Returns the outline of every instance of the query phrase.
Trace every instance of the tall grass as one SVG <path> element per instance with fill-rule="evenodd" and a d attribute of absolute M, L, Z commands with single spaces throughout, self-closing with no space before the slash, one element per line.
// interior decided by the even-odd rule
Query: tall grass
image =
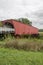
<path fill-rule="evenodd" d="M 43 39 L 42 39 L 38 38 L 40 39 L 36 38 L 29 38 L 31 37 L 27 38 L 15 38 L 10 35 L 9 35 L 2 41 L 0 41 L 0 47 L 11 48 L 21 49 L 29 51 L 43 51 Z"/>
<path fill-rule="evenodd" d="M 14 39 L 10 38 L 6 38 L 8 39 L 5 39 L 5 42 L 4 47 L 9 48 L 13 48 L 26 50 L 31 51 L 43 51 L 43 40 L 38 39 L 34 38 L 33 40 L 33 38 L 29 39 L 31 38 L 26 39 L 28 38 L 23 39 L 25 38 L 21 39 L 23 38 L 19 39 L 13 38 Z"/>

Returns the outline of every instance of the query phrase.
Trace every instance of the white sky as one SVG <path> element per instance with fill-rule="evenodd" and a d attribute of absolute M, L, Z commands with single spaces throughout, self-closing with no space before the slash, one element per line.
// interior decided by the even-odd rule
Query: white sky
<path fill-rule="evenodd" d="M 43 29 L 43 0 L 0 0 L 0 20 L 14 18 L 14 19 L 17 18 L 26 17 L 31 21 L 34 23 L 32 25 L 36 27 L 41 28 Z"/>

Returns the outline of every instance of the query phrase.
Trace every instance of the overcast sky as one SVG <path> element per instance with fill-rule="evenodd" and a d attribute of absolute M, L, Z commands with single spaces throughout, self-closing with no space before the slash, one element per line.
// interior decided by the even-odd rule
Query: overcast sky
<path fill-rule="evenodd" d="M 43 0 L 0 0 L 0 20 L 7 19 L 11 19 L 9 18 L 13 19 L 11 18 L 15 19 L 16 18 L 27 17 L 31 22 L 32 20 L 32 25 L 36 27 L 41 28 L 43 29 Z"/>

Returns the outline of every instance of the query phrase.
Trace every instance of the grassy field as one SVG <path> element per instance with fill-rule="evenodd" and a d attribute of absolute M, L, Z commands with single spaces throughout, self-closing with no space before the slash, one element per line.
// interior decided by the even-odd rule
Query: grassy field
<path fill-rule="evenodd" d="M 43 65 L 43 52 L 30 52 L 29 50 L 29 52 L 21 50 L 12 49 L 4 48 L 0 48 L 0 65 Z"/>
<path fill-rule="evenodd" d="M 18 38 L 20 39 L 12 38 L 8 37 L 10 38 L 6 38 L 5 40 L 1 40 L 0 43 L 0 47 L 8 48 L 12 48 L 21 49 L 29 51 L 43 51 L 43 39 L 31 38 L 26 39 L 28 38 L 20 38 L 22 39 Z"/>
<path fill-rule="evenodd" d="M 21 38 L 18 39 L 10 37 L 7 38 L 3 40 L 0 40 L 0 65 L 43 65 L 43 37 L 42 39 L 32 38 L 27 38 L 29 39 L 25 38 L 23 38 L 19 39 Z M 41 51 L 40 52 L 40 50 L 41 50 Z"/>

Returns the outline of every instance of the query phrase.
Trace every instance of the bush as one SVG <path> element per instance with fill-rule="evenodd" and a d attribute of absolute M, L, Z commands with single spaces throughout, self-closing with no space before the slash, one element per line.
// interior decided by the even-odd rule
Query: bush
<path fill-rule="evenodd" d="M 10 41 L 6 42 L 4 46 L 7 48 L 18 48 L 18 42 L 14 40 L 12 41 Z"/>
<path fill-rule="evenodd" d="M 23 41 L 23 39 L 21 43 L 21 41 L 18 40 L 20 39 L 15 39 L 11 41 L 12 40 L 8 39 L 5 44 L 4 47 L 9 48 L 13 48 L 26 50 L 29 51 L 27 50 L 32 51 L 43 51 L 43 43 L 41 41 L 40 43 L 40 39 L 37 43 L 36 41 L 38 40 L 33 39 L 35 40 L 30 42 L 28 41 Z"/>

